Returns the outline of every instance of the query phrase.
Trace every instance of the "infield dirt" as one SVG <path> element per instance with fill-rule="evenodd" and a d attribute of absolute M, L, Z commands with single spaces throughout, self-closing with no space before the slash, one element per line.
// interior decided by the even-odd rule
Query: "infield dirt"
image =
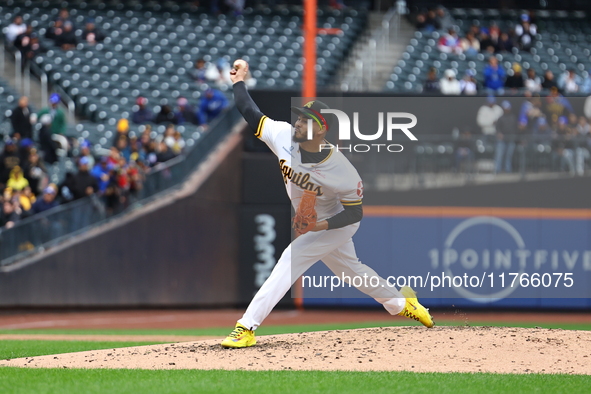
<path fill-rule="evenodd" d="M 143 346 L 24 358 L 0 361 L 1 366 L 58 368 L 127 368 L 150 369 L 299 370 L 404 371 L 429 372 L 470 372 L 591 374 L 591 332 L 555 329 L 486 327 L 437 327 L 430 329 L 419 327 L 388 327 L 352 330 L 342 330 L 266 336 L 259 336 L 257 346 L 244 349 L 222 349 L 219 344 L 219 339 L 160 345 Z"/>

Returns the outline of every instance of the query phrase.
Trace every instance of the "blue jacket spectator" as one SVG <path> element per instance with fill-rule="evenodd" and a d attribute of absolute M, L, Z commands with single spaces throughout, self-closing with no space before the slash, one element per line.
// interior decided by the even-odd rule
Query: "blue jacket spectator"
<path fill-rule="evenodd" d="M 132 117 L 132 121 L 136 124 L 144 124 L 153 121 L 153 115 L 151 111 L 146 107 L 147 99 L 143 97 L 137 97 L 136 103 L 139 107 L 137 111 L 133 112 Z"/>
<path fill-rule="evenodd" d="M 504 69 L 498 64 L 498 60 L 492 55 L 489 60 L 489 65 L 486 66 L 483 72 L 484 76 L 484 84 L 485 88 L 489 89 L 495 92 L 503 88 L 506 74 Z"/>
<path fill-rule="evenodd" d="M 110 172 L 113 168 L 111 164 L 108 163 L 108 157 L 105 156 L 101 158 L 100 163 L 96 164 L 91 171 L 91 175 L 97 179 L 98 184 L 98 188 L 101 193 L 104 193 L 108 186 L 110 182 Z"/>
<path fill-rule="evenodd" d="M 222 92 L 218 90 L 209 88 L 211 89 L 207 89 L 201 101 L 199 109 L 197 113 L 197 120 L 200 125 L 208 124 L 224 110 L 229 104 L 228 100 Z"/>
<path fill-rule="evenodd" d="M 179 125 L 186 123 L 196 124 L 196 119 L 195 110 L 193 106 L 189 103 L 187 99 L 183 97 L 179 97 L 177 100 L 177 104 L 178 108 L 177 107 L 176 117 Z"/>
<path fill-rule="evenodd" d="M 34 203 L 31 208 L 33 213 L 39 213 L 58 206 L 58 202 L 55 199 L 56 193 L 55 189 L 51 187 L 44 188 L 43 196 Z"/>

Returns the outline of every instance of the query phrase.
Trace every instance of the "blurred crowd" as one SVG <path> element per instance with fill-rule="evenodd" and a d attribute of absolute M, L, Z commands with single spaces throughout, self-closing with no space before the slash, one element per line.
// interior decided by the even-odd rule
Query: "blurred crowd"
<path fill-rule="evenodd" d="M 221 90 L 230 85 L 229 74 L 230 66 L 226 60 L 220 59 L 214 65 L 199 59 L 190 74 L 203 93 L 198 103 L 192 103 L 185 97 L 178 97 L 176 106 L 160 105 L 158 113 L 152 113 L 146 97 L 137 97 L 130 119 L 119 119 L 109 150 L 102 147 L 95 149 L 90 141 L 77 138 L 67 134 L 67 118 L 61 104 L 61 97 L 55 93 L 50 96 L 48 106 L 38 111 L 33 111 L 26 97 L 21 97 L 10 115 L 12 133 L 0 142 L 0 226 L 12 227 L 15 223 L 37 213 L 43 212 L 62 204 L 92 195 L 101 199 L 109 215 L 117 213 L 133 202 L 142 188 L 144 179 L 152 167 L 170 160 L 183 153 L 187 144 L 176 125 L 191 124 L 205 128 L 229 106 L 229 101 Z M 84 26 L 77 27 L 67 8 L 62 8 L 45 33 L 45 38 L 52 40 L 55 46 L 63 50 L 73 49 L 80 43 L 92 45 L 104 40 L 105 34 L 96 27 L 93 19 L 87 19 Z M 48 50 L 40 44 L 38 34 L 31 25 L 26 25 L 18 14 L 4 31 L 8 50 L 20 51 L 25 62 Z M 51 183 L 49 167 L 60 162 L 60 157 L 68 157 L 74 161 L 74 170 L 68 170 L 60 184 Z M 159 134 L 153 129 L 153 125 L 165 125 L 165 132 Z M 130 121 L 139 126 L 139 132 L 130 132 Z M 248 84 L 251 88 L 257 81 L 250 77 Z M 241 9 L 240 1 L 233 5 Z"/>
<path fill-rule="evenodd" d="M 462 38 L 452 27 L 453 20 L 445 8 L 440 7 L 423 12 L 416 17 L 417 28 L 424 31 L 443 30 L 447 32 L 441 35 L 437 43 L 437 48 L 440 52 L 448 54 L 464 54 L 468 57 L 474 57 L 479 53 L 484 53 L 488 58 L 481 80 L 477 82 L 475 70 L 469 69 L 462 75 L 457 75 L 455 70 L 451 69 L 444 70 L 443 75 L 438 75 L 438 69 L 432 68 L 427 71 L 427 78 L 423 86 L 423 91 L 439 93 L 446 95 L 474 95 L 480 92 L 498 95 L 522 93 L 526 91 L 533 93 L 555 90 L 562 94 L 591 94 L 591 78 L 587 72 L 579 76 L 575 69 L 569 69 L 557 77 L 549 69 L 542 75 L 537 75 L 533 68 L 523 69 L 520 63 L 514 62 L 508 70 L 501 64 L 495 54 L 510 52 L 515 48 L 522 50 L 530 50 L 535 44 L 537 30 L 533 13 L 524 13 L 513 29 L 504 32 L 494 23 L 487 27 L 473 24 Z"/>
<path fill-rule="evenodd" d="M 525 74 L 520 63 L 514 62 L 510 70 L 505 70 L 496 57 L 491 56 L 483 72 L 483 83 L 477 81 L 475 71 L 471 69 L 466 70 L 465 74 L 459 79 L 454 70 L 450 69 L 445 70 L 442 77 L 438 77 L 436 68 L 432 67 L 427 71 L 427 77 L 423 86 L 423 92 L 440 93 L 446 95 L 475 95 L 479 93 L 502 95 L 512 95 L 523 94 L 527 92 L 535 94 L 544 91 L 549 93 L 570 95 L 575 94 L 591 94 L 591 79 L 588 75 L 585 79 L 576 74 L 575 70 L 568 69 L 556 79 L 552 71 L 548 70 L 542 76 L 538 76 L 533 68 L 527 69 Z"/>
<path fill-rule="evenodd" d="M 76 200 L 93 194 L 103 201 L 108 214 L 117 213 L 132 203 L 142 188 L 143 180 L 153 167 L 176 157 L 184 151 L 186 142 L 174 123 L 167 123 L 164 133 L 159 135 L 153 131 L 151 123 L 145 123 L 141 126 L 139 135 L 130 131 L 129 120 L 124 118 L 118 121 L 110 149 L 94 150 L 90 141 L 66 137 L 66 115 L 59 106 L 60 98 L 58 94 L 51 94 L 49 106 L 36 113 L 29 106 L 27 97 L 21 97 L 11 115 L 12 133 L 4 142 L 0 155 L 0 202 L 2 206 L 0 213 L 0 226 L 12 226 L 18 221 L 61 204 Z M 47 166 L 58 161 L 60 154 L 74 159 L 75 171 L 67 171 L 61 184 L 51 184 Z"/>
<path fill-rule="evenodd" d="M 544 97 L 528 94 L 517 106 L 506 99 L 500 102 L 493 96 L 488 96 L 485 102 L 479 109 L 475 120 L 481 133 L 473 133 L 468 127 L 461 131 L 456 148 L 456 168 L 467 163 L 473 163 L 477 149 L 474 143 L 476 135 L 483 136 L 488 143 L 494 144 L 494 173 L 504 172 L 509 173 L 515 172 L 514 163 L 519 162 L 521 167 L 526 165 L 524 160 L 527 150 L 539 152 L 539 147 L 549 146 L 551 161 L 551 170 L 569 172 L 572 175 L 584 175 L 590 163 L 591 141 L 591 97 L 586 99 L 583 114 L 577 114 L 568 99 L 556 93 Z M 519 152 L 519 158 L 513 155 Z"/>
<path fill-rule="evenodd" d="M 491 54 L 509 52 L 515 47 L 521 50 L 529 50 L 535 45 L 536 35 L 538 31 L 534 19 L 534 13 L 523 13 L 514 28 L 504 32 L 494 23 L 487 27 L 482 27 L 474 23 L 462 37 L 453 29 L 454 22 L 447 9 L 441 6 L 419 13 L 416 17 L 415 27 L 420 31 L 429 32 L 440 30 L 446 31 L 438 40 L 437 47 L 443 53 L 464 54 L 471 56 L 484 52 Z"/>

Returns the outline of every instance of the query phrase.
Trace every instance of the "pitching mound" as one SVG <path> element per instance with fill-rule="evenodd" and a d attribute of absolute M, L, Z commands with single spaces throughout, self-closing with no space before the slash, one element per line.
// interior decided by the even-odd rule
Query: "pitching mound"
<path fill-rule="evenodd" d="M 58 368 L 128 368 L 153 369 L 331 370 L 381 371 L 454 372 L 547 373 L 591 374 L 591 332 L 541 329 L 482 327 L 438 327 L 431 329 L 420 327 L 392 327 L 293 334 L 259 337 L 257 346 L 245 349 L 222 349 L 216 340 L 92 351 L 0 361 L 1 366 Z"/>

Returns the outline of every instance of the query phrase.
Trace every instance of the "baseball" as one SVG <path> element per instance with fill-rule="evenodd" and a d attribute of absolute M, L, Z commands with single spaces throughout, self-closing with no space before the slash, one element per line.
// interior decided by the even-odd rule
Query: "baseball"
<path fill-rule="evenodd" d="M 248 63 L 245 60 L 241 59 L 237 59 L 234 63 L 233 65 L 234 69 L 238 70 L 242 68 L 246 69 L 246 71 L 248 67 Z"/>

